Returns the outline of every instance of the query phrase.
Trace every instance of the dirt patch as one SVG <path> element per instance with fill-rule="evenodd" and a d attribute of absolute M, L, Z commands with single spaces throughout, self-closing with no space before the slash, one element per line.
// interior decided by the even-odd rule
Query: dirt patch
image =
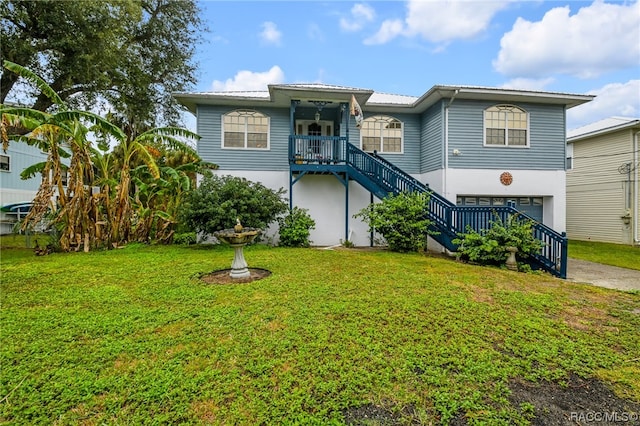
<path fill-rule="evenodd" d="M 267 277 L 273 274 L 269 270 L 258 268 L 249 268 L 250 276 L 245 278 L 232 278 L 229 276 L 231 269 L 227 269 L 219 270 L 199 276 L 200 279 L 205 282 L 211 284 L 240 284 L 253 282 Z"/>
<path fill-rule="evenodd" d="M 398 411 L 393 411 L 380 405 L 370 404 L 349 408 L 342 411 L 345 424 L 350 425 L 364 425 L 368 426 L 373 425 L 383 426 L 400 425 L 418 425 L 422 424 L 417 417 L 414 408 L 410 406 Z"/>
<path fill-rule="evenodd" d="M 532 426 L 618 425 L 640 425 L 640 404 L 617 397 L 603 382 L 595 378 L 582 378 L 576 375 L 571 375 L 564 386 L 552 382 L 532 383 L 516 378 L 509 383 L 511 394 L 508 399 L 512 406 L 519 410 L 524 417 L 529 419 Z M 356 407 L 352 407 L 342 411 L 346 425 L 413 425 L 424 424 L 424 420 L 419 417 L 418 412 L 414 406 L 408 406 L 398 409 L 370 403 Z M 462 411 L 449 420 L 449 426 L 464 426 L 470 424 Z"/>
<path fill-rule="evenodd" d="M 573 425 L 608 425 L 621 424 L 636 425 L 640 424 L 640 404 L 617 397 L 603 382 L 594 378 L 582 378 L 571 374 L 565 386 L 550 382 L 544 382 L 536 384 L 519 380 L 512 380 L 510 384 L 511 394 L 509 399 L 512 404 L 524 411 L 530 411 L 533 405 L 533 417 L 531 421 L 532 425 L 558 426 Z"/>

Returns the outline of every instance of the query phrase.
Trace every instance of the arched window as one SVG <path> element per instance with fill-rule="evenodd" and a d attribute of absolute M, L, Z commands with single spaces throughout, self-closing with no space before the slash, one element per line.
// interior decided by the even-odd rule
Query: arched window
<path fill-rule="evenodd" d="M 269 126 L 270 122 L 269 117 L 259 112 L 250 110 L 237 110 L 228 113 L 223 116 L 222 129 L 222 147 L 236 149 L 269 149 Z"/>
<path fill-rule="evenodd" d="M 510 105 L 495 105 L 484 110 L 485 146 L 514 146 L 525 147 L 529 146 L 528 130 L 529 128 L 528 113 L 522 109 L 518 107 Z"/>
<path fill-rule="evenodd" d="M 370 152 L 377 151 L 383 153 L 403 153 L 403 127 L 402 122 L 392 117 L 379 115 L 370 117 L 364 120 L 360 129 L 361 141 L 361 146 L 364 151 Z"/>

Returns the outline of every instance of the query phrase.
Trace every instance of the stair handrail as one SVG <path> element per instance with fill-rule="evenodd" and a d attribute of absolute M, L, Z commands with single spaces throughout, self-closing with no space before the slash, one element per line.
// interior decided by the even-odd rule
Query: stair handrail
<path fill-rule="evenodd" d="M 460 219 L 461 212 L 472 210 L 463 206 L 458 206 L 408 174 L 376 153 L 372 155 L 346 141 L 346 163 L 361 175 L 365 176 L 377 185 L 379 189 L 377 194 L 382 198 L 390 193 L 397 194 L 404 191 L 414 191 L 425 192 L 429 194 L 429 219 L 434 223 L 433 227 L 439 234 L 431 236 L 449 250 L 454 251 L 458 248 L 452 241 L 458 234 L 467 232 Z M 509 214 L 518 214 L 522 217 L 532 221 L 534 236 L 544 244 L 540 253 L 533 255 L 534 263 L 553 274 L 566 279 L 567 267 L 567 248 L 568 244 L 566 233 L 560 233 L 547 226 L 536 221 L 513 206 L 509 205 L 504 207 L 488 206 L 476 206 L 472 209 L 477 212 L 494 213 L 499 210 Z M 482 229 L 474 229 L 480 233 Z"/>

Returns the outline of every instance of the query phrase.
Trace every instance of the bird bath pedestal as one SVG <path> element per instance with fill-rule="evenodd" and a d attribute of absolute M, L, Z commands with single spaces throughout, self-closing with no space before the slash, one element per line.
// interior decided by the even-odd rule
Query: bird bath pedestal
<path fill-rule="evenodd" d="M 509 246 L 505 248 L 509 254 L 507 259 L 505 263 L 506 267 L 510 270 L 517 271 L 518 269 L 516 254 L 518 251 L 518 247 Z"/>
<path fill-rule="evenodd" d="M 226 243 L 234 248 L 234 258 L 232 262 L 230 276 L 231 278 L 235 279 L 250 278 L 250 273 L 247 262 L 244 257 L 243 250 L 244 246 L 252 241 L 255 237 L 261 233 L 261 229 L 251 228 L 243 228 L 238 219 L 236 226 L 232 229 L 227 229 L 215 232 L 214 235 L 217 239 Z"/>

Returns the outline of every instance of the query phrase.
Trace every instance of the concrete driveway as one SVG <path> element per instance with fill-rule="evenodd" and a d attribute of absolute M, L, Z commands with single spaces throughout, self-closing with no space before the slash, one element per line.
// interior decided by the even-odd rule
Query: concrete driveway
<path fill-rule="evenodd" d="M 635 270 L 606 265 L 587 261 L 569 258 L 568 260 L 567 279 L 569 281 L 587 283 L 602 287 L 626 291 L 636 290 L 640 291 L 640 270 Z"/>

